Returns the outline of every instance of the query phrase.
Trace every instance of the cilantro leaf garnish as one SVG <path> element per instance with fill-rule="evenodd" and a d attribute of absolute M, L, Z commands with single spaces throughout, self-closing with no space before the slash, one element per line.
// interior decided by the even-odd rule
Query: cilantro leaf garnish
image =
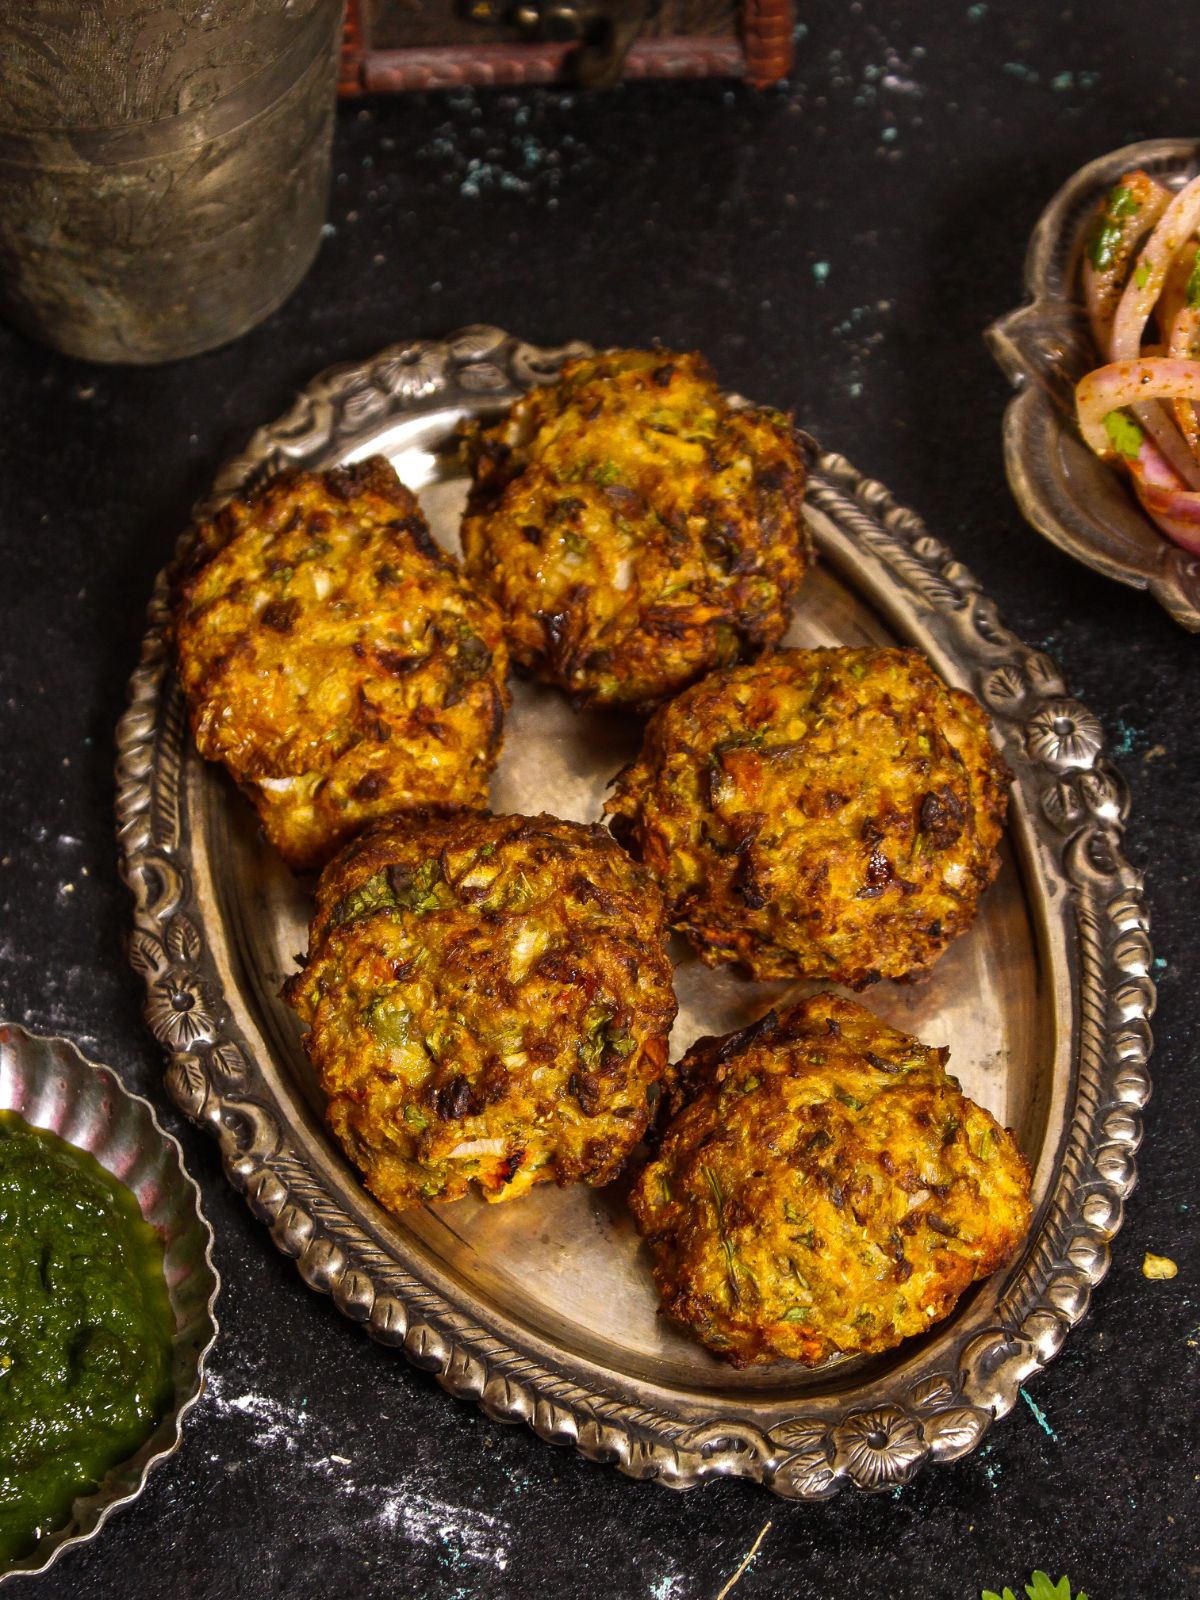
<path fill-rule="evenodd" d="M 1143 442 L 1143 434 L 1141 429 L 1124 410 L 1115 410 L 1106 414 L 1103 420 L 1105 431 L 1115 450 L 1124 457 L 1131 460 L 1137 458 Z"/>
<path fill-rule="evenodd" d="M 1187 295 L 1189 307 L 1200 308 L 1200 249 L 1198 249 L 1187 285 Z"/>
<path fill-rule="evenodd" d="M 1112 220 L 1119 220 L 1135 215 L 1140 208 L 1140 204 L 1131 190 L 1119 184 L 1110 194 L 1107 210 L 1108 217 Z"/>
<path fill-rule="evenodd" d="M 1089 261 L 1098 272 L 1104 270 L 1113 264 L 1122 239 L 1121 221 L 1135 215 L 1141 206 L 1131 190 L 1119 185 L 1111 193 L 1105 209 L 1097 221 L 1086 246 Z"/>
<path fill-rule="evenodd" d="M 1030 1600 L 1072 1600 L 1070 1583 L 1066 1576 L 1061 1577 L 1057 1584 L 1052 1583 L 1048 1575 L 1040 1570 L 1036 1570 L 1026 1588 L 1026 1593 Z"/>
<path fill-rule="evenodd" d="M 1023 1591 L 1029 1600 L 1073 1600 L 1070 1580 L 1064 1575 L 1055 1584 L 1045 1572 L 1039 1569 L 1034 1571 Z M 990 1590 L 982 1591 L 981 1600 L 1016 1600 L 1012 1590 L 1006 1586 L 1000 1594 Z M 1080 1590 L 1074 1600 L 1088 1600 L 1087 1594 Z"/>

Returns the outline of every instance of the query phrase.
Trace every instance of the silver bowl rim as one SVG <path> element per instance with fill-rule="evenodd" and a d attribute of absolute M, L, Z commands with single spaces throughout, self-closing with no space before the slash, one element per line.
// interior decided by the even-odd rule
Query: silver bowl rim
<path fill-rule="evenodd" d="M 76 1512 L 65 1526 L 46 1537 L 29 1555 L 0 1570 L 0 1589 L 15 1578 L 39 1576 L 53 1566 L 65 1552 L 94 1540 L 104 1528 L 113 1512 L 132 1503 L 144 1492 L 151 1471 L 178 1452 L 183 1442 L 183 1421 L 204 1394 L 206 1363 L 221 1331 L 215 1309 L 222 1281 L 212 1256 L 215 1234 L 204 1212 L 200 1188 L 188 1170 L 183 1149 L 177 1138 L 162 1126 L 152 1102 L 128 1088 L 113 1067 L 91 1060 L 71 1039 L 58 1034 L 42 1033 L 0 1016 L 0 1042 L 15 1037 L 18 1044 L 47 1046 L 70 1071 L 102 1074 L 124 1100 L 131 1102 L 164 1146 L 169 1164 L 178 1170 L 182 1191 L 190 1196 L 191 1207 L 205 1243 L 199 1266 L 207 1274 L 211 1285 L 202 1310 L 211 1331 L 197 1352 L 194 1379 L 181 1399 L 177 1398 L 174 1410 L 165 1414 L 150 1437 L 129 1460 L 134 1462 L 155 1436 L 167 1429 L 168 1441 L 146 1457 L 132 1489 L 106 1497 L 103 1484 L 93 1494 L 78 1497 L 74 1506 L 84 1505 L 89 1526 L 76 1533 L 70 1531 L 81 1520 Z"/>

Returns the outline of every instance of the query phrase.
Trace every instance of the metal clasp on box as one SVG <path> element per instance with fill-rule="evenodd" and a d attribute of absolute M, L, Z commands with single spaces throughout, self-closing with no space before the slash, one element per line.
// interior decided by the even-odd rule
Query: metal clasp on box
<path fill-rule="evenodd" d="M 646 24 L 658 12 L 662 0 L 463 0 L 464 12 L 473 21 L 515 30 L 524 38 L 532 41 L 579 44 L 569 59 L 572 74 L 582 87 L 597 89 L 609 87 L 620 80 L 627 52 Z"/>

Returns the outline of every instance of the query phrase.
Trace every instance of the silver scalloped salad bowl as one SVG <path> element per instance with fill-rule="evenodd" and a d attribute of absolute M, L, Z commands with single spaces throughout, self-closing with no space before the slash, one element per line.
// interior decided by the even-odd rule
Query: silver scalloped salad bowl
<path fill-rule="evenodd" d="M 1120 474 L 1088 449 L 1079 436 L 1074 413 L 1074 387 L 1098 361 L 1077 281 L 1084 234 L 1101 199 L 1124 173 L 1139 167 L 1174 189 L 1196 175 L 1198 148 L 1195 140 L 1160 139 L 1129 145 L 1101 157 L 1076 172 L 1051 201 L 1032 234 L 1025 265 L 1026 303 L 992 324 L 985 336 L 995 358 L 1018 392 L 1004 414 L 1004 446 L 1008 481 L 1022 514 L 1033 527 L 1078 560 L 1117 581 L 1149 591 L 1179 624 L 1200 632 L 1200 560 L 1169 541 L 1143 512 Z"/>
<path fill-rule="evenodd" d="M 199 1190 L 184 1168 L 180 1144 L 160 1127 L 150 1103 L 126 1090 L 111 1069 L 92 1064 L 66 1039 L 35 1035 L 17 1025 L 0 1023 L 0 1107 L 88 1152 L 136 1196 L 142 1214 L 163 1240 L 166 1283 L 175 1321 L 172 1406 L 134 1456 L 112 1468 L 94 1493 L 77 1498 L 70 1523 L 43 1538 L 31 1553 L 0 1572 L 0 1587 L 11 1577 L 45 1571 L 66 1549 L 95 1537 L 115 1509 L 134 1500 L 144 1488 L 149 1472 L 180 1447 L 182 1420 L 202 1393 L 204 1363 L 218 1332 L 214 1311 L 220 1280 L 211 1260 L 212 1231 L 200 1208 Z"/>

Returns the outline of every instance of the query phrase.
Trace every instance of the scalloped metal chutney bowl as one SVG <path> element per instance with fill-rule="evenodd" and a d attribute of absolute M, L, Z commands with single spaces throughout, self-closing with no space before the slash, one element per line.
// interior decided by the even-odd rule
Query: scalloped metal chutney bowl
<path fill-rule="evenodd" d="M 1100 157 L 1075 173 L 1048 204 L 1032 234 L 1025 265 L 1026 303 L 993 323 L 984 334 L 993 355 L 1018 392 L 1006 409 L 1003 432 L 1006 469 L 1010 487 L 1024 517 L 1035 529 L 1078 560 L 1118 582 L 1149 591 L 1178 623 L 1191 631 L 1200 631 L 1200 560 L 1167 539 L 1143 512 L 1120 475 L 1085 446 L 1075 422 L 1074 389 L 1079 380 L 1102 360 L 1095 350 L 1078 284 L 1080 255 L 1086 231 L 1100 201 L 1124 173 L 1138 167 L 1175 190 L 1197 174 L 1199 148 L 1195 140 L 1159 139 L 1130 145 Z"/>
<path fill-rule="evenodd" d="M 214 1309 L 221 1281 L 211 1259 L 212 1229 L 201 1211 L 199 1189 L 186 1171 L 179 1143 L 161 1127 L 149 1102 L 127 1090 L 110 1068 L 91 1063 L 66 1039 L 33 1034 L 16 1024 L 0 1023 L 0 1109 L 13 1111 L 31 1125 L 52 1131 L 75 1147 L 88 1151 L 110 1174 L 133 1192 L 143 1216 L 162 1239 L 168 1296 L 175 1320 L 172 1405 L 135 1455 L 111 1468 L 95 1492 L 76 1498 L 70 1523 L 45 1536 L 30 1553 L 0 1571 L 0 1587 L 14 1577 L 44 1572 L 65 1551 L 96 1536 L 113 1511 L 139 1497 L 152 1470 L 180 1448 L 183 1419 L 202 1393 L 205 1361 L 219 1331 Z"/>

